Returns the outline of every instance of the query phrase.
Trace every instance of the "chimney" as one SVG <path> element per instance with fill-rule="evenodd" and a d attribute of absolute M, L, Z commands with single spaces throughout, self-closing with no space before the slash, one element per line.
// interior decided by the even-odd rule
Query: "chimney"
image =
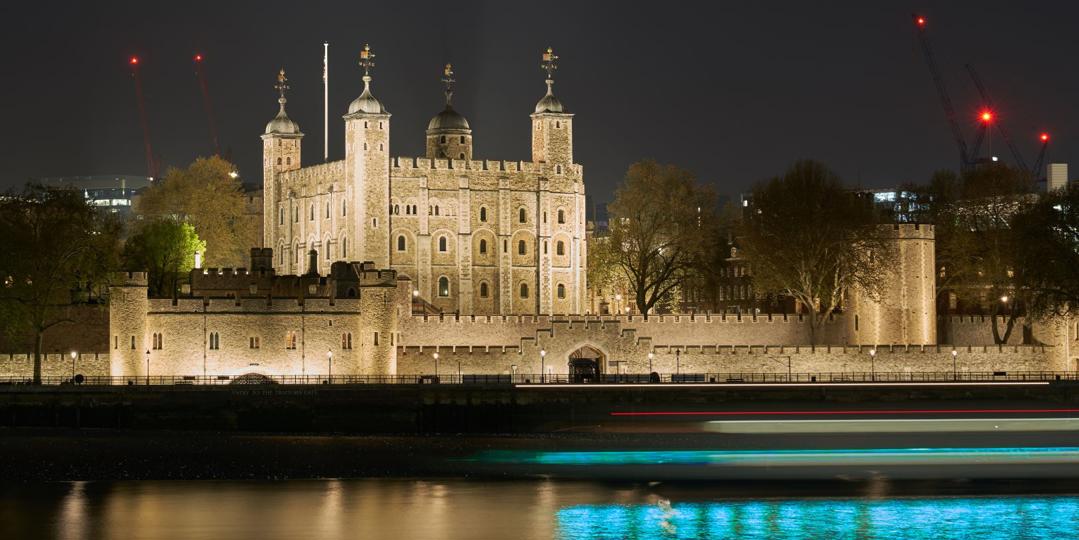
<path fill-rule="evenodd" d="M 1068 184 L 1068 163 L 1049 163 L 1047 171 L 1047 177 L 1046 190 L 1049 192 L 1066 188 Z"/>
<path fill-rule="evenodd" d="M 311 249 L 308 253 L 308 270 L 305 276 L 318 276 L 318 254 L 315 249 Z"/>

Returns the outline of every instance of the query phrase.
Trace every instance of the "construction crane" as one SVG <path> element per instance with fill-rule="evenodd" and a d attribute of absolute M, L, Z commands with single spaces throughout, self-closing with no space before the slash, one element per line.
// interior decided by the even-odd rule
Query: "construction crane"
<path fill-rule="evenodd" d="M 964 136 L 960 128 L 955 110 L 943 79 L 938 70 L 927 33 L 927 19 L 923 16 L 913 13 L 913 18 L 923 53 L 932 76 L 943 108 L 959 152 L 960 170 L 964 171 L 970 169 L 973 165 Z"/>
<path fill-rule="evenodd" d="M 157 163 L 153 154 L 148 120 L 145 105 L 144 93 L 139 69 L 141 64 L 140 59 L 136 56 L 132 56 L 128 62 L 134 82 L 135 86 L 137 106 L 139 113 L 144 142 L 144 148 L 147 166 L 147 174 L 152 179 L 158 178 L 157 167 Z"/>
<path fill-rule="evenodd" d="M 1043 180 L 1047 176 L 1043 173 L 1044 169 L 1048 146 L 1050 138 L 1049 133 L 1044 132 L 1039 135 L 1038 139 L 1041 143 L 1041 148 L 1040 150 L 1034 166 L 1031 171 L 1036 180 Z"/>
<path fill-rule="evenodd" d="M 209 92 L 206 76 L 203 67 L 204 56 L 200 53 L 196 53 L 193 58 L 196 78 L 202 95 L 203 106 L 207 116 L 211 140 L 211 147 L 214 155 L 220 156 L 220 150 L 215 119 Z"/>
<path fill-rule="evenodd" d="M 1029 169 L 1019 150 L 1010 136 L 1001 121 L 991 122 L 986 124 L 986 130 L 990 129 L 989 124 L 995 125 L 997 131 L 1008 147 L 1011 153 L 1017 167 L 1022 170 L 1030 172 L 1033 175 L 1036 171 Z M 980 77 L 972 64 L 966 64 L 966 68 L 980 95 L 987 110 L 991 111 L 995 110 L 993 102 Z"/>

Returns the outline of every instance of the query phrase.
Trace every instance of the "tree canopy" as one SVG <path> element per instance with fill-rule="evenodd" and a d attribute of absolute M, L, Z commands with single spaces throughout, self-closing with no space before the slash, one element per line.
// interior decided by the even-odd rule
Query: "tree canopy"
<path fill-rule="evenodd" d="M 1079 187 L 1073 185 L 1066 189 L 1046 194 L 1035 204 L 1029 205 L 1013 219 L 1013 230 L 1017 238 L 1015 255 L 1016 273 L 1021 277 L 1026 299 L 1027 314 L 1032 317 L 1049 317 L 1065 315 L 1075 315 L 1079 310 Z"/>
<path fill-rule="evenodd" d="M 140 196 L 135 209 L 137 213 L 147 218 L 169 218 L 182 220 L 192 225 L 198 235 L 205 243 L 204 263 L 208 266 L 244 266 L 249 248 L 259 244 L 257 236 L 259 216 L 245 214 L 245 199 L 240 181 L 231 174 L 235 171 L 235 166 L 218 156 L 208 158 L 199 158 L 186 168 L 169 170 L 162 181 L 145 190 Z"/>
<path fill-rule="evenodd" d="M 889 276 L 894 258 L 894 247 L 885 230 L 880 225 L 877 213 L 871 204 L 847 190 L 838 176 L 822 163 L 811 161 L 796 162 L 784 175 L 757 184 L 752 191 L 752 204 L 739 229 L 739 245 L 751 268 L 755 286 L 759 291 L 792 297 L 808 309 L 810 317 L 810 341 L 816 343 L 821 325 L 842 303 L 844 296 L 856 288 L 870 297 L 878 296 Z"/>
<path fill-rule="evenodd" d="M 0 316 L 7 331 L 13 334 L 34 336 L 34 382 L 40 382 L 44 332 L 53 326 L 69 321 L 68 312 L 76 298 L 104 288 L 110 272 L 116 268 L 120 225 L 119 221 L 89 205 L 80 191 L 65 189 L 52 189 L 29 184 L 21 193 L 11 193 L 0 199 L 0 237 L 4 238 L 6 252 L 0 259 Z"/>
<path fill-rule="evenodd" d="M 195 252 L 204 252 L 207 244 L 200 240 L 192 225 L 173 218 L 159 218 L 140 222 L 136 226 L 136 231 L 129 237 L 124 246 L 122 255 L 125 268 L 134 271 L 147 271 L 149 279 L 149 293 L 153 296 L 170 296 L 177 291 L 179 280 L 194 267 Z"/>
<path fill-rule="evenodd" d="M 660 164 L 654 161 L 641 161 L 630 166 L 623 183 L 616 192 L 615 198 L 608 208 L 610 215 L 610 261 L 624 271 L 634 295 L 637 308 L 646 317 L 659 302 L 667 300 L 696 260 L 715 221 L 716 196 L 710 188 L 698 184 L 692 173 L 672 165 Z"/>

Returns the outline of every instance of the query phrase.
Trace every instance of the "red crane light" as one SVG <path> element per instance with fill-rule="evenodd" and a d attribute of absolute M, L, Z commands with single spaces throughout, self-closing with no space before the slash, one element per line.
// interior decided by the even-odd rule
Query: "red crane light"
<path fill-rule="evenodd" d="M 990 110 L 985 110 L 980 113 L 979 117 L 982 122 L 987 123 L 991 122 L 993 119 L 993 114 Z"/>
<path fill-rule="evenodd" d="M 201 62 L 203 58 L 201 54 L 196 54 L 194 58 L 196 62 Z"/>
<path fill-rule="evenodd" d="M 1043 142 L 1048 142 L 1049 138 L 1050 138 L 1048 133 L 1042 133 L 1039 138 Z"/>
<path fill-rule="evenodd" d="M 917 16 L 915 20 L 917 25 L 920 27 L 925 27 L 927 22 L 925 18 L 920 16 Z"/>
<path fill-rule="evenodd" d="M 130 65 L 136 65 L 140 62 L 139 61 L 138 57 L 132 56 L 129 61 Z"/>

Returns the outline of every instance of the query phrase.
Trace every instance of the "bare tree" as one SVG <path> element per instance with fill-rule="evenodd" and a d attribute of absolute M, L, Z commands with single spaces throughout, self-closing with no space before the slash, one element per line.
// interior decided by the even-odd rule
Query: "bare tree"
<path fill-rule="evenodd" d="M 877 213 L 869 202 L 849 192 L 838 177 L 823 164 L 812 161 L 796 162 L 783 176 L 757 184 L 752 193 L 752 202 L 739 230 L 739 244 L 751 268 L 756 289 L 763 292 L 788 296 L 800 302 L 809 312 L 811 345 L 819 342 L 821 326 L 842 304 L 844 297 L 856 288 L 869 297 L 878 297 L 889 274 L 895 251 L 886 229 L 880 226 Z"/>
<path fill-rule="evenodd" d="M 661 302 L 669 299 L 683 276 L 691 267 L 705 243 L 705 237 L 715 219 L 716 198 L 712 190 L 698 184 L 692 173 L 672 165 L 663 165 L 650 160 L 632 164 L 610 207 L 610 244 L 612 259 L 627 275 L 639 311 L 646 316 Z"/>

